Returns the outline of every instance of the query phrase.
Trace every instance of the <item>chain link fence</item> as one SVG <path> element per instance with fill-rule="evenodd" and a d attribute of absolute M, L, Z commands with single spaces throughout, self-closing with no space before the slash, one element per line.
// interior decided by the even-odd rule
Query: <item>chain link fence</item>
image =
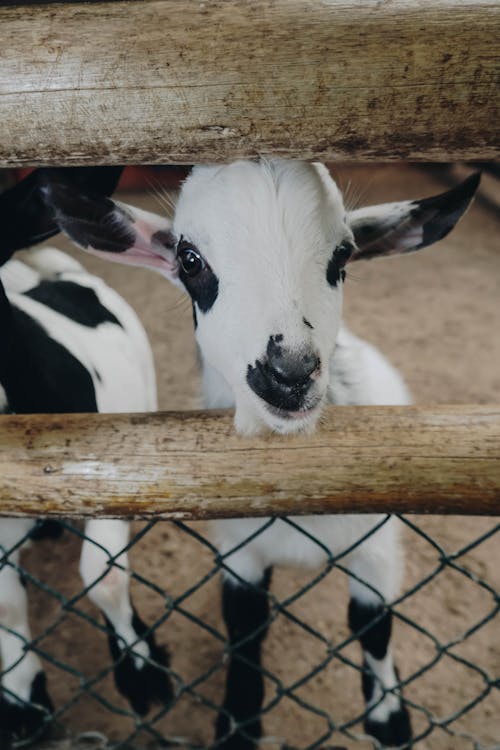
<path fill-rule="evenodd" d="M 164 666 L 173 687 L 172 703 L 158 704 L 145 716 L 137 715 L 112 684 L 114 661 L 106 647 L 107 624 L 87 597 L 91 587 L 83 588 L 76 575 L 78 553 L 85 534 L 77 526 L 61 521 L 65 537 L 33 544 L 17 564 L 15 553 L 28 539 L 20 539 L 13 548 L 1 550 L 1 569 L 14 569 L 24 582 L 30 603 L 32 640 L 3 622 L 0 628 L 23 643 L 21 657 L 2 672 L 4 712 L 7 699 L 20 701 L 5 688 L 7 674 L 32 652 L 38 655 L 46 672 L 54 709 L 45 713 L 43 725 L 31 733 L 25 726 L 13 735 L 2 726 L 2 746 L 24 747 L 47 736 L 60 737 L 66 732 L 100 731 L 116 747 L 170 746 L 187 748 L 216 747 L 212 728 L 222 703 L 224 674 L 230 648 L 220 613 L 220 574 L 228 555 L 219 555 L 202 524 L 153 522 L 135 525 L 128 546 L 132 597 L 149 630 L 170 650 L 170 665 Z M 492 519 L 424 518 L 400 517 L 407 560 L 407 574 L 401 595 L 389 605 L 394 615 L 393 646 L 400 669 L 399 686 L 414 723 L 413 747 L 487 750 L 500 747 L 499 613 L 498 569 L 498 525 Z M 360 687 L 363 665 L 356 637 L 347 629 L 345 582 L 352 574 L 344 564 L 350 549 L 335 557 L 325 548 L 325 566 L 313 572 L 278 570 L 269 593 L 271 626 L 264 650 L 262 671 L 266 687 L 262 712 L 265 748 L 381 748 L 380 744 L 363 736 L 364 709 Z M 121 552 L 108 558 L 109 568 L 120 568 Z M 373 534 L 388 517 L 374 523 Z M 271 518 L 257 533 L 276 522 Z M 127 659 L 127 648 L 117 658 Z"/>

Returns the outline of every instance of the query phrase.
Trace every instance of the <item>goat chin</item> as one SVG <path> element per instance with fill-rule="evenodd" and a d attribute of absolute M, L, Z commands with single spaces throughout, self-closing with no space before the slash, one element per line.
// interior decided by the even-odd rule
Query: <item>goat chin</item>
<path fill-rule="evenodd" d="M 283 412 L 283 416 L 276 410 L 272 410 L 263 402 L 258 404 L 258 408 L 245 408 L 237 404 L 234 421 L 236 431 L 243 436 L 255 436 L 267 432 L 271 432 L 283 435 L 289 435 L 301 433 L 309 434 L 314 432 L 322 412 L 323 399 L 314 408 L 298 412 Z"/>

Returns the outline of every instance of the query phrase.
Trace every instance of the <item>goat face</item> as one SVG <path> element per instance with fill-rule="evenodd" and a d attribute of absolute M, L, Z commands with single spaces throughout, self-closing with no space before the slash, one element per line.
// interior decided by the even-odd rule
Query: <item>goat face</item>
<path fill-rule="evenodd" d="M 354 260 L 411 251 L 427 246 L 446 235 L 468 207 L 479 180 L 475 175 L 453 190 L 434 198 L 368 207 L 346 214 L 338 188 L 323 165 L 289 161 L 261 161 L 195 168 L 182 187 L 173 222 L 98 197 L 86 195 L 49 183 L 45 195 L 61 228 L 83 248 L 120 261 L 153 267 L 187 290 L 193 301 L 197 339 L 205 366 L 219 373 L 231 390 L 236 406 L 236 424 L 240 431 L 252 432 L 264 425 L 278 432 L 292 432 L 312 427 L 318 418 L 328 385 L 329 367 L 341 321 L 343 265 Z"/>
<path fill-rule="evenodd" d="M 224 167 L 198 167 L 183 185 L 172 228 L 176 240 L 180 279 L 193 300 L 197 324 L 196 336 L 204 361 L 222 375 L 234 393 L 238 424 L 247 429 L 260 423 L 282 432 L 297 430 L 313 424 L 319 413 L 328 383 L 328 367 L 340 323 L 342 294 L 341 269 L 354 238 L 347 225 L 341 195 L 323 167 L 304 163 L 265 162 L 240 162 Z"/>

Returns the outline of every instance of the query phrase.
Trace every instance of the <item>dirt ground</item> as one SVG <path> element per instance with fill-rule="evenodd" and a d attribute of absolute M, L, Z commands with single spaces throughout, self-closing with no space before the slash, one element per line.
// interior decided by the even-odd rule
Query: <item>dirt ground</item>
<path fill-rule="evenodd" d="M 500 222 L 492 210 L 477 202 L 458 228 L 437 247 L 405 258 L 355 266 L 346 283 L 345 317 L 353 330 L 380 347 L 404 373 L 418 404 L 498 402 L 500 389 Z M 500 694 L 486 682 L 500 678 L 499 616 L 475 631 L 473 627 L 495 609 L 492 591 L 477 584 L 476 576 L 500 590 L 500 547 L 497 533 L 456 560 L 470 575 L 448 566 L 400 605 L 393 641 L 400 672 L 406 679 L 437 657 L 436 643 L 457 642 L 433 667 L 409 683 L 405 694 L 417 707 L 412 712 L 415 729 L 421 733 L 431 720 L 436 726 L 431 735 L 414 746 L 421 750 L 463 750 L 500 748 Z M 85 256 L 86 265 L 103 276 L 135 306 L 150 335 L 156 359 L 161 409 L 194 408 L 197 404 L 197 372 L 190 306 L 180 293 L 152 273 L 103 263 Z M 294 693 L 315 711 L 286 696 L 265 717 L 266 749 L 275 750 L 284 742 L 297 748 L 326 746 L 360 750 L 372 747 L 371 742 L 355 741 L 335 732 L 330 738 L 322 711 L 328 713 L 337 724 L 362 712 L 359 676 L 343 663 L 335 659 Z M 220 702 L 223 693 L 223 666 L 191 694 L 183 695 L 170 714 L 154 723 L 157 737 L 137 726 L 108 676 L 94 687 L 97 693 L 116 708 L 114 714 L 90 697 L 81 698 L 61 714 L 60 723 L 75 732 L 100 731 L 113 741 L 125 739 L 137 728 L 134 744 L 146 744 L 161 735 L 193 745 L 210 746 L 215 713 L 202 700 Z M 219 600 L 219 581 L 216 575 L 183 601 L 184 613 L 176 612 L 158 627 L 158 638 L 170 648 L 172 669 L 188 683 L 222 662 L 221 640 L 191 620 L 189 612 L 223 634 Z M 214 566 L 212 552 L 184 531 L 168 523 L 158 523 L 131 551 L 132 570 L 166 590 L 171 598 L 182 594 Z M 439 567 L 441 555 L 461 549 L 494 527 L 494 518 L 420 517 L 409 519 L 437 542 L 434 546 L 407 525 L 403 530 L 407 559 L 405 591 Z M 340 184 L 363 203 L 429 196 L 446 187 L 429 169 L 404 166 L 335 168 Z M 264 648 L 264 665 L 289 686 L 326 657 L 324 645 L 283 615 L 277 617 Z M 81 618 L 71 614 L 41 645 L 53 657 L 90 677 L 110 663 L 105 638 Z M 346 617 L 347 591 L 343 574 L 334 571 L 291 606 L 290 611 L 338 643 L 347 636 Z M 56 546 L 40 542 L 24 555 L 25 566 L 68 597 L 77 594 L 79 541 L 68 533 Z M 57 600 L 29 586 L 34 634 L 42 632 L 61 611 Z M 58 708 L 78 695 L 78 678 L 52 664 L 46 664 L 51 692 Z M 132 594 L 142 617 L 151 623 L 165 612 L 165 598 L 135 580 Z M 306 584 L 313 574 L 285 569 L 276 571 L 272 591 L 281 600 Z M 445 729 L 445 720 L 484 692 L 488 695 Z M 159 211 L 154 198 L 128 195 L 124 199 Z M 358 648 L 350 645 L 345 655 L 360 663 Z M 84 613 L 98 614 L 87 600 L 78 604 Z M 266 703 L 276 696 L 272 681 L 267 682 Z M 204 524 L 195 524 L 196 532 L 204 533 Z M 482 671 L 473 670 L 466 662 L 476 664 Z M 474 631 L 462 642 L 469 628 Z M 351 732 L 361 733 L 359 724 Z"/>

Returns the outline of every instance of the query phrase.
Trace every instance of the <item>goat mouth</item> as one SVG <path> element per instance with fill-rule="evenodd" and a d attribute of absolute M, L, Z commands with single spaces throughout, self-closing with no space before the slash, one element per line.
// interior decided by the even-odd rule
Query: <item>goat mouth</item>
<path fill-rule="evenodd" d="M 318 398 L 312 403 L 304 408 L 296 410 L 289 410 L 272 405 L 268 403 L 265 404 L 267 411 L 275 417 L 278 417 L 287 421 L 298 421 L 305 420 L 314 414 L 316 414 L 320 406 L 322 399 Z"/>

